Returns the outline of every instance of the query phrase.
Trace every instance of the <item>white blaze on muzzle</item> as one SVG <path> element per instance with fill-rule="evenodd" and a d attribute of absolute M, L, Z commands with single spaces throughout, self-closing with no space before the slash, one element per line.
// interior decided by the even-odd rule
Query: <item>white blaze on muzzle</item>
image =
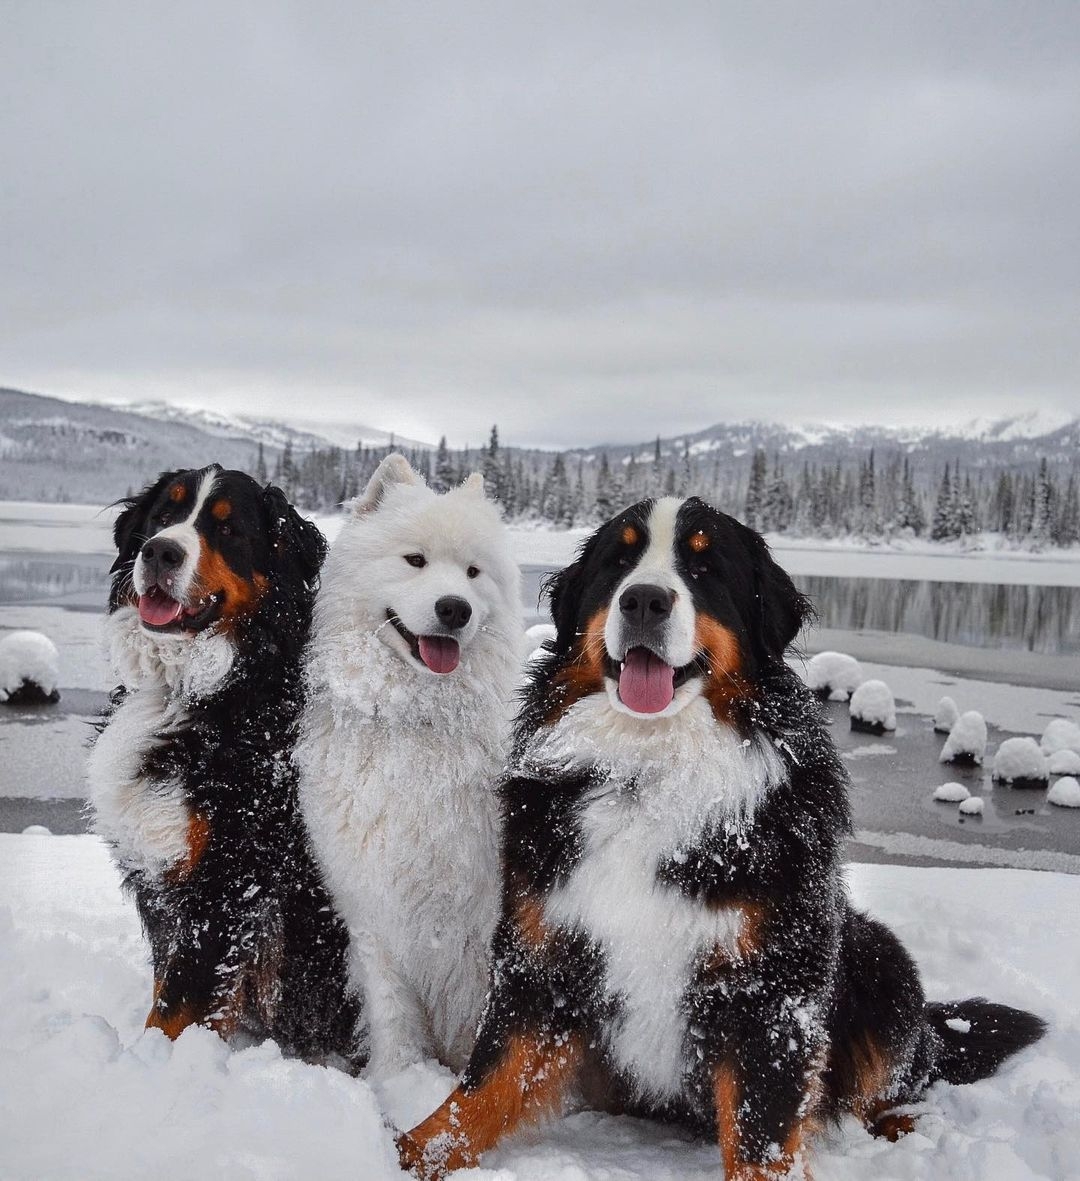
<path fill-rule="evenodd" d="M 683 500 L 666 496 L 655 503 L 646 524 L 650 539 L 640 559 L 614 590 L 603 634 L 608 655 L 620 665 L 618 691 L 609 683 L 609 694 L 615 707 L 636 714 L 668 714 L 682 707 L 676 700 L 674 680 L 676 670 L 691 663 L 696 655 L 696 616 L 689 588 L 676 568 L 676 522 Z M 621 607 L 626 592 L 637 586 L 658 588 L 673 596 L 667 617 L 649 624 L 646 635 Z M 681 696 L 696 696 L 699 690 L 695 679 Z"/>

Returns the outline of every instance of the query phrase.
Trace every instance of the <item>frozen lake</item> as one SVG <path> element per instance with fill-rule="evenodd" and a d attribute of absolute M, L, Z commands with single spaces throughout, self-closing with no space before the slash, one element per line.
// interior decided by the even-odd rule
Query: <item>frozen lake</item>
<path fill-rule="evenodd" d="M 1080 872 L 1080 813 L 1047 805 L 1044 793 L 994 787 L 983 769 L 964 771 L 937 763 L 942 738 L 932 732 L 928 716 L 944 692 L 988 716 L 991 752 L 1002 738 L 1018 732 L 1038 735 L 1053 715 L 1080 719 L 1080 588 L 1067 565 L 972 557 L 969 563 L 994 562 L 997 577 L 1015 570 L 1045 569 L 1054 584 L 996 583 L 979 576 L 956 581 L 917 577 L 851 576 L 851 569 L 879 569 L 881 555 L 777 549 L 777 556 L 816 602 L 820 624 L 805 637 L 808 652 L 828 647 L 851 651 L 863 661 L 868 676 L 882 677 L 894 688 L 899 708 L 897 732 L 879 739 L 851 732 L 844 704 L 825 705 L 833 735 L 851 774 L 856 836 L 850 850 L 854 859 L 911 863 L 1015 865 Z M 17 831 L 42 823 L 58 834 L 85 830 L 83 772 L 85 744 L 111 685 L 97 640 L 111 560 L 110 516 L 84 506 L 0 505 L 0 631 L 31 626 L 49 634 L 62 650 L 61 704 L 44 710 L 0 710 L 0 831 Z M 519 531 L 512 537 L 523 571 L 523 614 L 530 623 L 542 618 L 537 603 L 542 577 L 570 558 L 581 535 Z M 961 821 L 956 807 L 932 802 L 933 787 L 956 778 L 987 800 L 983 817 Z M 902 555 L 907 575 L 944 569 L 919 555 Z M 806 573 L 832 565 L 839 573 Z"/>

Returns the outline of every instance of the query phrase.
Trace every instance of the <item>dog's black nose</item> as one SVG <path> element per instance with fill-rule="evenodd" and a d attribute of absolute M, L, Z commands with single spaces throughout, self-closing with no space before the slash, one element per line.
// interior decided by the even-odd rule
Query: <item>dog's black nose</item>
<path fill-rule="evenodd" d="M 654 584 L 636 584 L 629 587 L 619 596 L 619 610 L 631 621 L 640 624 L 659 623 L 670 615 L 674 602 L 674 591 Z"/>
<path fill-rule="evenodd" d="M 170 539 L 160 538 L 152 538 L 144 544 L 141 553 L 144 562 L 148 568 L 148 572 L 164 574 L 171 573 L 181 566 L 186 557 L 186 552 L 178 543 Z"/>
<path fill-rule="evenodd" d="M 471 618 L 472 612 L 471 604 L 464 599 L 456 596 L 444 596 L 435 602 L 435 613 L 441 623 L 448 628 L 455 630 L 465 626 Z"/>

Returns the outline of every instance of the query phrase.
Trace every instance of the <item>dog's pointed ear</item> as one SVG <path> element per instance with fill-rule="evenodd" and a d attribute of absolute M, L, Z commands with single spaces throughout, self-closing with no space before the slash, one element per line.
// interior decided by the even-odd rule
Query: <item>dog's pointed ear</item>
<path fill-rule="evenodd" d="M 111 574 L 117 573 L 128 563 L 133 562 L 146 539 L 143 535 L 148 511 L 167 486 L 183 474 L 182 469 L 161 473 L 157 481 L 149 485 L 136 495 L 116 501 L 113 507 L 123 506 L 113 525 L 113 537 L 117 555 L 110 569 Z"/>
<path fill-rule="evenodd" d="M 262 492 L 263 500 L 269 516 L 270 524 L 272 563 L 279 580 L 290 580 L 310 586 L 315 584 L 328 549 L 327 543 L 321 531 L 314 523 L 302 517 L 280 488 L 267 483 Z"/>
<path fill-rule="evenodd" d="M 464 480 L 461 486 L 464 490 L 481 497 L 485 496 L 485 482 L 482 473 L 478 472 L 473 472 Z"/>
<path fill-rule="evenodd" d="M 423 481 L 420 475 L 413 469 L 404 456 L 399 453 L 393 453 L 383 459 L 372 475 L 363 493 L 349 504 L 350 509 L 356 516 L 361 516 L 376 509 L 390 488 L 397 484 L 414 485 L 422 485 Z"/>
<path fill-rule="evenodd" d="M 811 600 L 798 590 L 785 570 L 775 561 L 764 538 L 754 530 L 743 527 L 753 563 L 754 575 L 755 615 L 752 628 L 752 637 L 761 654 L 773 660 L 782 660 L 785 652 L 814 614 Z"/>

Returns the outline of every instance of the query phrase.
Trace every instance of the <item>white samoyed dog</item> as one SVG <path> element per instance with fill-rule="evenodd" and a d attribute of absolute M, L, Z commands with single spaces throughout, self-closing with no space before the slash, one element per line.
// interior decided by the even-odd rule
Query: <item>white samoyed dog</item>
<path fill-rule="evenodd" d="M 306 671 L 308 694 L 297 756 L 302 810 L 325 881 L 350 929 L 352 973 L 364 997 L 370 1074 L 380 1078 L 424 1057 L 435 1056 L 456 1071 L 465 1065 L 486 993 L 488 953 L 500 903 L 498 778 L 504 768 L 524 647 L 519 577 L 496 506 L 485 496 L 480 474 L 442 496 L 431 491 L 401 455 L 391 455 L 378 467 L 362 496 L 348 506 L 348 517 L 323 569 Z"/>

